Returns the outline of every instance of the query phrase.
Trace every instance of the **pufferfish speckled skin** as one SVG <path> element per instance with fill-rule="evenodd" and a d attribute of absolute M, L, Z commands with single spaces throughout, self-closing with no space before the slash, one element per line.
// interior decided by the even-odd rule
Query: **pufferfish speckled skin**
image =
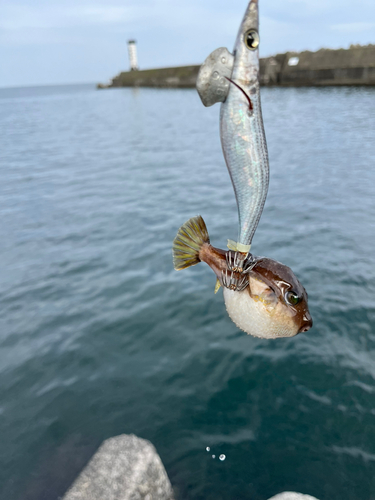
<path fill-rule="evenodd" d="M 299 333 L 308 331 L 312 326 L 312 320 L 308 307 L 308 297 L 306 291 L 290 268 L 272 259 L 261 257 L 255 257 L 254 264 L 246 276 L 248 284 L 243 291 L 233 290 L 223 286 L 223 274 L 227 269 L 226 251 L 213 247 L 210 242 L 206 226 L 202 217 L 198 216 L 186 222 L 179 230 L 173 244 L 173 250 L 174 266 L 176 270 L 181 270 L 201 262 L 206 262 L 214 272 L 218 280 L 223 287 L 224 300 L 228 314 L 237 327 L 249 334 L 259 338 L 271 339 L 285 337 L 293 337 Z"/>

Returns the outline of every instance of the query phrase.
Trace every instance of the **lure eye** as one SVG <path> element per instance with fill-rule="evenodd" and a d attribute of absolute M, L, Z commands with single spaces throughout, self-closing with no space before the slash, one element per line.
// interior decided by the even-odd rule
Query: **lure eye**
<path fill-rule="evenodd" d="M 251 50 L 255 50 L 259 47 L 260 40 L 258 32 L 254 29 L 251 29 L 245 33 L 245 43 L 247 47 Z"/>
<path fill-rule="evenodd" d="M 292 291 L 288 291 L 285 296 L 286 300 L 287 303 L 294 306 L 297 305 L 300 300 L 300 299 L 296 293 Z"/>

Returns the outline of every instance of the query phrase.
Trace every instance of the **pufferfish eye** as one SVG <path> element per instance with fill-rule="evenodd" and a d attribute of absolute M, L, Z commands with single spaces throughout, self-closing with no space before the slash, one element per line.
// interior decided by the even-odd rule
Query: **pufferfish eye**
<path fill-rule="evenodd" d="M 247 47 L 251 50 L 255 50 L 259 47 L 260 40 L 258 32 L 254 29 L 249 29 L 245 34 L 245 43 Z"/>
<path fill-rule="evenodd" d="M 286 302 L 293 306 L 297 305 L 300 300 L 300 299 L 296 293 L 292 291 L 288 291 L 285 296 Z"/>

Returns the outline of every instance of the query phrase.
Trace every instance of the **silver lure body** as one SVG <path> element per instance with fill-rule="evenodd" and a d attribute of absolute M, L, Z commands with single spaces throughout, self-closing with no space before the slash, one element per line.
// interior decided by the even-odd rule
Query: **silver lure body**
<path fill-rule="evenodd" d="M 245 43 L 245 34 L 251 29 L 258 31 L 259 24 L 258 17 L 258 1 L 251 0 L 239 30 L 234 50 L 234 63 L 231 80 L 241 87 L 251 100 L 253 111 L 249 110 L 249 103 L 245 95 L 232 83 L 229 87 L 229 92 L 225 101 L 221 106 L 220 122 L 221 138 L 223 152 L 233 185 L 237 201 L 239 216 L 239 229 L 238 242 L 243 245 L 250 245 L 264 207 L 269 183 L 269 165 L 267 148 L 262 117 L 260 97 L 259 72 L 259 49 L 250 50 Z"/>
<path fill-rule="evenodd" d="M 245 252 L 249 250 L 256 229 L 263 210 L 268 190 L 269 180 L 269 166 L 268 155 L 261 110 L 259 76 L 259 57 L 258 40 L 255 48 L 250 48 L 246 41 L 247 33 L 255 31 L 256 36 L 259 32 L 258 0 L 251 0 L 248 6 L 239 30 L 234 49 L 234 59 L 225 58 L 224 49 L 218 49 L 212 53 L 202 66 L 197 81 L 197 89 L 203 103 L 208 106 L 221 101 L 220 128 L 221 141 L 224 156 L 234 189 L 237 202 L 239 217 L 239 231 L 236 249 Z M 231 82 L 227 79 L 228 64 L 232 64 Z M 220 54 L 216 59 L 215 68 L 210 60 L 216 53 Z"/>

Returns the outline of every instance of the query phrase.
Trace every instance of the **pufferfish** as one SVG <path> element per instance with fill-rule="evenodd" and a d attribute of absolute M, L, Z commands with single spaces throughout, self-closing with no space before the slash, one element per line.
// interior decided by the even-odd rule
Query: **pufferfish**
<path fill-rule="evenodd" d="M 181 270 L 205 261 L 214 272 L 220 285 L 223 286 L 223 292 L 226 309 L 230 318 L 240 329 L 253 336 L 268 339 L 294 336 L 299 333 L 307 331 L 312 327 L 312 319 L 308 309 L 308 299 L 306 291 L 290 268 L 272 259 L 261 257 L 252 257 L 247 272 L 234 272 L 232 278 L 235 283 L 240 283 L 240 288 L 237 284 L 231 288 L 230 283 L 225 281 L 228 274 L 228 252 L 211 246 L 205 222 L 201 216 L 197 216 L 187 221 L 179 230 L 173 244 L 173 254 L 174 266 L 176 270 Z"/>

